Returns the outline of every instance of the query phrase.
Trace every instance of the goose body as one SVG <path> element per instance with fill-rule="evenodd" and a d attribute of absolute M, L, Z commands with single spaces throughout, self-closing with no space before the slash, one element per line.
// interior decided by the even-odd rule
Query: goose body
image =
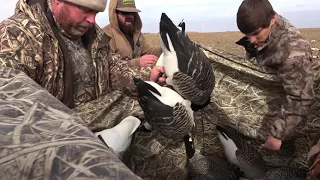
<path fill-rule="evenodd" d="M 212 68 L 209 59 L 199 47 L 193 42 L 189 38 L 185 32 L 185 24 L 183 21 L 180 23 L 181 31 L 173 23 L 165 13 L 162 13 L 160 24 L 160 34 L 161 36 L 160 41 L 163 53 L 160 56 L 156 65 L 164 67 L 167 78 L 166 83 L 171 86 L 184 98 L 189 100 L 196 105 L 203 105 L 210 102 L 210 96 L 213 90 L 215 80 Z"/>
<path fill-rule="evenodd" d="M 226 157 L 230 163 L 234 164 L 234 165 L 238 166 L 243 173 L 243 180 L 247 179 L 262 180 L 298 180 L 306 178 L 306 170 L 302 169 L 295 168 L 289 167 L 275 167 L 267 166 L 264 160 L 259 152 L 246 142 L 247 138 L 238 132 L 234 129 L 229 127 L 225 127 L 217 126 L 218 136 L 219 139 L 224 148 Z"/>
<path fill-rule="evenodd" d="M 118 124 L 115 127 L 98 132 L 94 134 L 101 139 L 109 148 L 112 148 L 116 155 L 121 159 L 122 155 L 122 154 L 129 146 L 131 142 L 132 136 L 133 134 L 139 126 L 141 122 L 138 118 L 131 116 L 129 116 L 125 118 Z"/>
<path fill-rule="evenodd" d="M 138 97 L 138 101 L 141 107 L 144 112 L 147 122 L 154 128 L 158 130 L 161 134 L 168 138 L 182 138 L 190 132 L 194 126 L 194 118 L 193 111 L 191 108 L 191 102 L 188 100 L 186 100 L 175 91 L 167 87 L 163 87 L 153 82 L 148 81 L 144 81 L 140 79 L 134 78 L 134 81 L 139 93 Z"/>
<path fill-rule="evenodd" d="M 191 180 L 238 180 L 239 174 L 239 172 L 235 172 L 230 169 L 229 170 L 229 165 L 228 161 L 224 158 L 215 156 L 204 156 L 202 155 L 198 152 L 196 152 L 193 157 L 189 159 L 188 168 L 188 174 Z"/>
<path fill-rule="evenodd" d="M 277 168 L 273 168 L 267 171 L 266 175 L 260 180 L 305 180 L 308 172 L 306 169 L 302 169 L 289 167 L 281 167 Z"/>
<path fill-rule="evenodd" d="M 224 148 L 226 157 L 229 162 L 239 167 L 244 173 L 244 177 L 251 179 L 256 179 L 264 177 L 266 172 L 265 162 L 259 152 L 247 143 L 244 137 L 234 129 L 230 128 L 222 128 L 221 126 L 217 126 L 218 136 L 219 139 Z"/>

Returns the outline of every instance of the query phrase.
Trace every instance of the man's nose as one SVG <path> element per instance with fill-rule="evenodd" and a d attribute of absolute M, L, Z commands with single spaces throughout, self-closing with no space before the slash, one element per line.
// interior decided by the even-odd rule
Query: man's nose
<path fill-rule="evenodd" d="M 91 24 L 95 24 L 95 21 L 96 13 L 94 12 L 90 13 L 89 13 L 86 20 L 88 21 L 86 22 L 89 22 Z"/>
<path fill-rule="evenodd" d="M 248 37 L 251 44 L 254 44 L 257 40 L 255 36 L 250 36 Z"/>

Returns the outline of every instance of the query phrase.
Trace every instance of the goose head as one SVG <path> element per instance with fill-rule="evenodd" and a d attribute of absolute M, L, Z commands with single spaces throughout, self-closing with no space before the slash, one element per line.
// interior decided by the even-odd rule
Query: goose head
<path fill-rule="evenodd" d="M 185 23 L 183 18 L 182 20 L 178 25 L 179 30 L 183 32 L 185 32 Z"/>
<path fill-rule="evenodd" d="M 130 146 L 132 137 L 134 133 L 137 129 L 141 123 L 140 119 L 137 118 L 133 116 L 129 116 L 125 118 L 124 118 L 121 122 L 112 128 L 106 129 L 95 133 L 96 136 L 109 148 L 113 149 L 114 153 L 121 159 L 122 155 L 122 153 L 126 151 L 126 149 Z"/>
<path fill-rule="evenodd" d="M 151 81 L 144 81 L 141 79 L 134 78 L 134 81 L 139 93 L 139 97 L 150 98 L 156 101 L 159 101 L 165 105 L 172 107 L 178 102 L 182 103 L 186 108 L 190 108 L 191 110 L 191 102 L 188 100 L 186 100 L 174 90 L 167 87 L 163 87 L 156 83 Z"/>
<path fill-rule="evenodd" d="M 257 54 L 257 49 L 254 44 L 250 43 L 249 39 L 247 39 L 249 38 L 245 36 L 243 37 L 235 43 L 237 44 L 244 47 L 246 51 L 247 52 L 251 54 L 252 56 L 256 56 Z"/>
<path fill-rule="evenodd" d="M 227 158 L 229 162 L 234 164 L 238 166 L 239 166 L 239 163 L 236 156 L 236 152 L 238 149 L 238 148 L 234 140 L 228 135 L 227 131 L 220 126 L 217 126 L 218 137 L 221 143 L 224 148 L 225 153 Z"/>
<path fill-rule="evenodd" d="M 145 115 L 147 122 L 156 129 L 158 129 L 160 133 L 169 138 L 173 138 L 182 137 L 190 132 L 193 126 L 194 126 L 193 111 L 191 108 L 191 102 L 182 98 L 177 92 L 167 87 L 162 87 L 156 83 L 148 81 L 144 81 L 140 79 L 134 78 L 134 81 L 137 87 L 138 91 L 138 101 Z M 180 134 L 177 132 L 181 132 Z"/>

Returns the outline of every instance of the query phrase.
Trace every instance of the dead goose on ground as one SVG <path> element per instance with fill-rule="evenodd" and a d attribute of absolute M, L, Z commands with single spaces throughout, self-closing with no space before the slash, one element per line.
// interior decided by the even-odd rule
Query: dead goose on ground
<path fill-rule="evenodd" d="M 160 40 L 163 53 L 158 59 L 157 66 L 164 66 L 165 71 L 167 78 L 166 83 L 171 86 L 183 97 L 191 101 L 193 105 L 204 106 L 210 103 L 210 96 L 214 88 L 215 78 L 209 59 L 199 47 L 194 42 L 190 40 L 185 31 L 185 23 L 181 21 L 180 25 L 182 30 L 180 31 L 166 14 L 162 12 L 160 23 Z"/>
<path fill-rule="evenodd" d="M 163 87 L 154 82 L 148 81 L 144 81 L 135 77 L 134 80 L 135 84 L 138 90 L 138 101 L 144 113 L 146 119 L 149 124 L 160 132 L 164 136 L 172 139 L 181 138 L 189 134 L 194 126 L 195 125 L 194 120 L 193 110 L 191 108 L 191 102 L 188 100 L 186 100 L 175 91 L 167 87 Z"/>
<path fill-rule="evenodd" d="M 244 173 L 244 178 L 252 179 L 261 178 L 265 176 L 266 170 L 265 162 L 259 152 L 246 142 L 245 137 L 232 128 L 224 128 L 220 126 L 217 126 L 218 137 L 220 141 L 224 148 L 225 154 L 229 162 L 239 167 Z"/>
<path fill-rule="evenodd" d="M 122 121 L 114 127 L 113 128 L 102 130 L 104 131 L 96 132 L 95 134 L 106 146 L 112 149 L 117 156 L 118 158 L 122 159 L 122 156 L 131 143 L 132 136 L 133 134 L 139 126 L 141 122 L 139 119 L 133 116 L 129 116 L 125 118 Z"/>
<path fill-rule="evenodd" d="M 290 167 L 275 167 L 267 166 L 264 160 L 259 152 L 249 144 L 247 142 L 248 138 L 244 136 L 231 127 L 225 127 L 217 126 L 218 136 L 220 141 L 224 148 L 225 154 L 229 162 L 239 167 L 243 174 L 243 179 L 251 179 L 272 180 L 270 179 L 278 180 L 301 179 L 306 178 L 306 170 L 302 169 L 298 169 Z"/>
<path fill-rule="evenodd" d="M 305 180 L 308 171 L 306 169 L 302 169 L 290 167 L 280 167 L 276 168 L 273 168 L 268 170 L 263 178 L 259 179 L 254 179 L 257 180 Z"/>
<path fill-rule="evenodd" d="M 189 159 L 188 167 L 188 171 L 189 179 L 192 180 L 238 180 L 240 171 L 233 171 L 229 168 L 229 164 L 227 160 L 225 158 L 216 156 L 204 156 L 202 155 L 198 152 L 196 152 L 193 157 Z"/>

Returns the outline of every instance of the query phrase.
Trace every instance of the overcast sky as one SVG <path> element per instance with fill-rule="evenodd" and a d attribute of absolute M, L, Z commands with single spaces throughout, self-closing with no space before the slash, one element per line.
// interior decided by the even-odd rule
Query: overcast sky
<path fill-rule="evenodd" d="M 181 19 L 185 18 L 186 26 L 187 31 L 198 31 L 202 32 L 223 31 L 237 31 L 236 22 L 236 13 L 238 8 L 242 1 L 243 0 L 136 0 L 136 7 L 142 11 L 140 14 L 143 22 L 143 32 L 157 32 L 159 27 L 159 20 L 162 12 L 165 12 L 175 23 L 179 23 Z M 320 27 L 320 0 L 269 0 L 278 14 L 285 16 L 288 19 L 295 25 L 300 28 L 316 27 Z M 18 0 L 0 0 L 1 5 L 0 8 L 0 21 L 12 15 L 14 12 L 15 5 Z M 99 13 L 96 20 L 99 25 L 103 27 L 109 23 L 108 14 L 108 6 L 105 12 Z"/>

